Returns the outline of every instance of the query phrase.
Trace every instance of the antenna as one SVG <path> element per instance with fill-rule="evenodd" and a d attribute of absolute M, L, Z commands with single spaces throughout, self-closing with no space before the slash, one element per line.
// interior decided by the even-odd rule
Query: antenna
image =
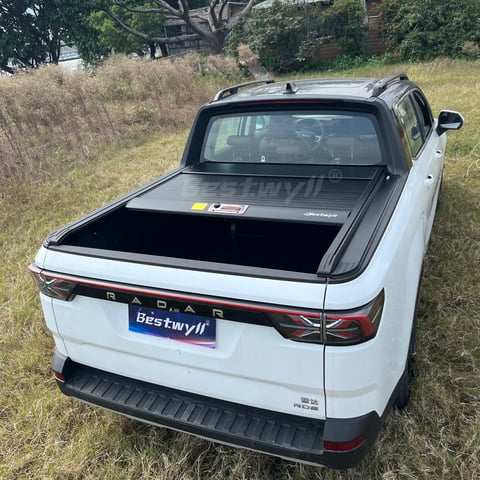
<path fill-rule="evenodd" d="M 298 90 L 298 86 L 294 83 L 296 82 L 290 81 L 292 82 L 287 82 L 286 85 L 285 89 L 284 94 L 295 94 Z"/>

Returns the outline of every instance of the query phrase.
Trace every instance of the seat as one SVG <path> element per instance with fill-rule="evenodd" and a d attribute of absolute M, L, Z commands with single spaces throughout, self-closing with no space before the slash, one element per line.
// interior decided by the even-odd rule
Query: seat
<path fill-rule="evenodd" d="M 304 155 L 305 151 L 301 141 L 295 136 L 295 119 L 289 115 L 272 115 L 268 125 L 259 142 L 259 149 L 260 161 L 279 162 L 288 163 L 295 160 L 295 156 Z"/>
<path fill-rule="evenodd" d="M 256 147 L 256 142 L 254 138 L 250 136 L 232 135 L 227 138 L 227 144 L 232 147 L 233 160 L 236 162 L 247 162 L 258 161 L 258 151 Z"/>
<path fill-rule="evenodd" d="M 331 135 L 326 140 L 326 148 L 330 158 L 330 162 L 336 164 L 354 164 L 354 140 L 351 136 L 337 135 Z"/>

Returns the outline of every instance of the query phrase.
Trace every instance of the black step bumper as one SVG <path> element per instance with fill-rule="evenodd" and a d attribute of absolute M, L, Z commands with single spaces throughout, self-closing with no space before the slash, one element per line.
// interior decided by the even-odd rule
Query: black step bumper
<path fill-rule="evenodd" d="M 208 439 L 265 453 L 300 462 L 342 469 L 352 467 L 361 461 L 372 445 L 381 427 L 380 418 L 374 413 L 351 419 L 332 419 L 322 420 L 270 411 L 198 395 L 132 379 L 76 363 L 55 351 L 51 369 L 63 376 L 64 381 L 56 380 L 60 390 L 66 395 L 155 425 L 168 427 Z M 325 451 L 323 442 L 346 443 L 350 442 L 363 437 L 362 443 L 347 451 Z"/>

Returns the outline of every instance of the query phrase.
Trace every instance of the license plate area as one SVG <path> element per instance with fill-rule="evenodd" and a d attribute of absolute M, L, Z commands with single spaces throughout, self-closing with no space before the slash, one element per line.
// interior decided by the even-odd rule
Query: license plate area
<path fill-rule="evenodd" d="M 211 348 L 216 348 L 216 319 L 207 317 L 179 312 L 174 312 L 166 310 L 134 305 L 129 305 L 129 331 L 141 334 L 164 338 L 180 342 Z"/>

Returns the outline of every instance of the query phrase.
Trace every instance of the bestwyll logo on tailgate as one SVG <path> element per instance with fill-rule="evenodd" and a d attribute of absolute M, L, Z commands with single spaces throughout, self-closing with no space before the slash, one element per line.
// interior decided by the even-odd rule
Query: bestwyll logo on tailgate
<path fill-rule="evenodd" d="M 138 333 L 165 338 L 186 343 L 213 348 L 216 346 L 216 319 L 188 314 L 181 312 L 174 312 L 150 308 L 143 306 L 129 305 L 129 330 Z"/>

